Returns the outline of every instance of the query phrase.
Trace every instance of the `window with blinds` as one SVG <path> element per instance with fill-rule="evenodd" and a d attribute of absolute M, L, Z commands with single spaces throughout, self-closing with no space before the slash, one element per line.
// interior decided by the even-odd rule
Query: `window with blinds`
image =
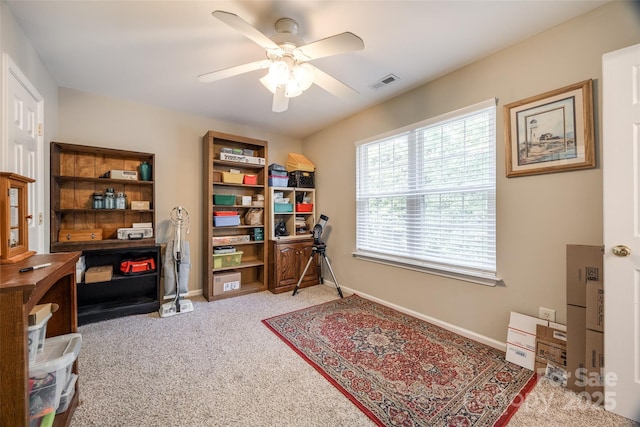
<path fill-rule="evenodd" d="M 356 257 L 442 274 L 485 284 L 495 285 L 496 273 L 496 213 L 495 117 L 496 103 L 494 98 L 484 102 L 409 126 L 378 137 L 357 143 L 356 166 Z"/>

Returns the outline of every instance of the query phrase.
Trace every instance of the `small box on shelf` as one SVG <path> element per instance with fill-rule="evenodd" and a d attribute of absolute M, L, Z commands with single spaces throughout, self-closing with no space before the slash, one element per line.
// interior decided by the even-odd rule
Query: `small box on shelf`
<path fill-rule="evenodd" d="M 59 305 L 54 303 L 37 304 L 30 312 L 28 318 L 28 322 L 29 326 L 37 325 L 51 314 L 56 312 L 59 308 Z"/>
<path fill-rule="evenodd" d="M 245 163 L 259 165 L 265 165 L 265 159 L 260 157 L 248 156 L 228 153 L 220 152 L 220 160 L 235 162 L 240 163 Z"/>
<path fill-rule="evenodd" d="M 60 229 L 58 233 L 58 241 L 63 242 L 78 241 L 82 241 L 103 240 L 103 229 Z"/>
<path fill-rule="evenodd" d="M 133 210 L 149 210 L 150 208 L 150 202 L 148 201 L 131 201 L 130 208 Z"/>
<path fill-rule="evenodd" d="M 240 289 L 241 285 L 241 276 L 240 272 L 234 271 L 225 272 L 217 273 L 213 274 L 213 295 L 219 295 L 225 292 L 227 292 Z"/>
<path fill-rule="evenodd" d="M 122 170 L 109 170 L 105 175 L 105 177 L 112 179 L 131 180 L 138 180 L 138 172 L 136 171 Z"/>
<path fill-rule="evenodd" d="M 86 270 L 85 275 L 85 284 L 93 283 L 106 282 L 112 280 L 113 270 L 113 266 L 109 265 L 104 266 L 95 266 L 90 268 Z"/>
<path fill-rule="evenodd" d="M 250 241 L 250 237 L 247 233 L 246 235 L 241 235 L 219 236 L 212 236 L 212 245 L 225 245 L 230 244 L 245 243 Z"/>
<path fill-rule="evenodd" d="M 244 196 L 237 196 L 236 204 L 244 206 L 251 206 L 252 204 L 252 197 L 250 196 L 246 196 L 242 195 Z"/>

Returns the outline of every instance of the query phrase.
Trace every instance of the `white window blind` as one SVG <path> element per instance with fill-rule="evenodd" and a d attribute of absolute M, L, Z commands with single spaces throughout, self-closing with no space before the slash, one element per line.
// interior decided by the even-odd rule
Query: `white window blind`
<path fill-rule="evenodd" d="M 495 162 L 495 98 L 487 101 L 403 128 L 382 136 L 357 143 L 356 166 L 357 182 L 356 199 L 356 256 L 422 270 L 488 279 L 496 279 L 496 229 L 495 198 L 496 191 Z"/>

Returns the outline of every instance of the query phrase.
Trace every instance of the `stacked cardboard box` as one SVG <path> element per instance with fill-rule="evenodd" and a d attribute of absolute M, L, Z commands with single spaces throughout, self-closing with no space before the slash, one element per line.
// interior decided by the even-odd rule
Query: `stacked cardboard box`
<path fill-rule="evenodd" d="M 568 377 L 567 368 L 567 341 L 566 326 L 549 321 L 549 326 L 541 325 L 537 325 L 536 332 L 536 345 L 535 368 L 537 373 L 546 377 L 559 384 L 566 386 Z"/>
<path fill-rule="evenodd" d="M 593 401 L 603 401 L 599 397 L 603 394 L 604 344 L 604 304 L 603 281 L 603 258 L 604 248 L 600 246 L 576 245 L 567 245 L 566 251 L 567 263 L 567 368 L 569 376 L 567 387 L 577 392 L 585 392 L 592 396 Z"/>

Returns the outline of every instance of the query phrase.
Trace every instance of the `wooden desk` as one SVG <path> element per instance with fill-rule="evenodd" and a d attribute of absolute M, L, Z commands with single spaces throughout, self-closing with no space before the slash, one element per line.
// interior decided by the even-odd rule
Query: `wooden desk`
<path fill-rule="evenodd" d="M 0 269 L 0 426 L 13 426 L 20 427 L 29 425 L 28 368 L 28 314 L 35 305 L 41 303 L 56 303 L 61 307 L 53 315 L 47 324 L 47 337 L 77 332 L 76 281 L 75 277 L 76 267 L 81 252 L 62 253 L 35 255 L 14 264 L 3 264 Z M 68 426 L 80 398 L 76 388 L 76 393 L 67 411 L 57 416 L 54 426 Z M 51 262 L 52 266 L 20 274 L 19 269 Z M 77 373 L 77 362 L 72 369 Z"/>

